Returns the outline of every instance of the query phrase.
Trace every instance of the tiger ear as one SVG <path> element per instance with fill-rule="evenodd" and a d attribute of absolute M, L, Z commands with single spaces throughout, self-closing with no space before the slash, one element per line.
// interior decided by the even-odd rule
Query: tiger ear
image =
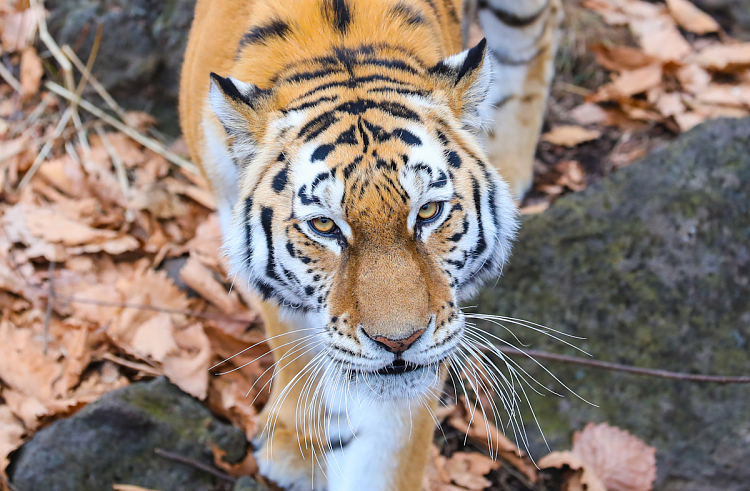
<path fill-rule="evenodd" d="M 430 69 L 430 73 L 438 79 L 438 83 L 445 89 L 449 97 L 451 107 L 463 123 L 470 126 L 476 126 L 480 125 L 478 110 L 486 98 L 492 83 L 492 64 L 487 56 L 486 39 L 482 39 L 475 47 L 444 59 Z"/>
<path fill-rule="evenodd" d="M 231 77 L 223 77 L 211 72 L 211 86 L 209 92 L 209 103 L 212 110 L 224 128 L 228 136 L 232 139 L 231 148 L 237 163 L 251 157 L 254 152 L 256 141 L 260 138 L 263 127 L 264 113 L 262 109 L 269 93 L 252 84 L 246 83 Z"/>

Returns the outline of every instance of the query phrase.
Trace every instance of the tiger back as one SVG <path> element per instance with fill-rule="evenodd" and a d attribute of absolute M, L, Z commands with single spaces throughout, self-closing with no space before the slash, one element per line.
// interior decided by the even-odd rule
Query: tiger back
<path fill-rule="evenodd" d="M 459 0 L 298 0 L 280 3 L 269 0 L 199 0 L 183 67 L 180 97 L 181 125 L 194 161 L 199 165 L 215 196 L 233 276 L 256 291 L 276 362 L 272 394 L 262 417 L 265 426 L 254 442 L 261 473 L 286 489 L 375 490 L 419 490 L 433 430 L 432 412 L 451 364 L 459 364 L 465 323 L 459 304 L 487 279 L 496 276 L 508 258 L 517 224 L 513 195 L 521 195 L 530 183 L 530 170 L 552 69 L 559 2 L 497 0 L 465 6 Z M 480 21 L 488 38 L 462 52 L 466 10 Z"/>

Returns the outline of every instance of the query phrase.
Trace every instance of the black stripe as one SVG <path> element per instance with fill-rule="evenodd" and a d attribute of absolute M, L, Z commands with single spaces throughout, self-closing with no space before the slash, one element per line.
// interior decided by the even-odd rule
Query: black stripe
<path fill-rule="evenodd" d="M 251 219 L 252 205 L 253 204 L 252 197 L 248 197 L 245 201 L 244 213 L 245 229 L 246 255 L 246 259 L 248 263 L 251 261 L 253 251 L 252 244 L 252 230 L 250 222 Z"/>
<path fill-rule="evenodd" d="M 395 129 L 392 134 L 396 137 L 400 139 L 405 143 L 410 146 L 422 146 L 422 140 L 412 133 L 404 129 Z"/>
<path fill-rule="evenodd" d="M 391 12 L 396 16 L 402 18 L 407 24 L 412 25 L 417 25 L 426 24 L 426 20 L 420 13 L 415 10 L 409 5 L 403 2 L 398 2 L 395 6 L 391 8 Z"/>
<path fill-rule="evenodd" d="M 525 27 L 534 23 L 545 13 L 549 5 L 549 0 L 536 12 L 526 16 L 521 16 L 501 10 L 490 5 L 484 0 L 480 0 L 478 7 L 481 9 L 487 9 L 493 12 L 493 13 L 501 22 L 510 27 Z"/>
<path fill-rule="evenodd" d="M 363 84 L 377 81 L 395 83 L 407 87 L 414 87 L 412 84 L 390 77 L 382 75 L 371 75 L 363 77 L 351 78 L 346 80 L 329 82 L 313 88 L 301 95 L 295 98 L 294 101 L 303 99 L 317 92 L 336 87 L 357 88 Z"/>
<path fill-rule="evenodd" d="M 385 101 L 380 102 L 366 99 L 360 99 L 355 101 L 351 101 L 340 105 L 334 110 L 354 115 L 361 114 L 370 109 L 377 109 L 390 114 L 393 116 L 419 122 L 421 119 L 418 114 L 400 103 Z"/>
<path fill-rule="evenodd" d="M 338 144 L 343 144 L 354 145 L 359 144 L 356 135 L 356 129 L 354 125 L 351 125 L 349 129 L 344 132 L 340 134 L 335 143 Z"/>
<path fill-rule="evenodd" d="M 449 16 L 453 22 L 457 23 L 461 22 L 456 11 L 455 7 L 452 2 L 452 0 L 444 0 L 444 3 L 448 11 Z"/>
<path fill-rule="evenodd" d="M 273 209 L 269 207 L 262 207 L 261 212 L 261 224 L 265 234 L 267 249 L 267 254 L 266 275 L 270 278 L 276 280 L 280 280 L 274 268 L 274 255 L 273 242 L 272 229 Z"/>
<path fill-rule="evenodd" d="M 473 196 L 475 208 L 477 215 L 478 226 L 479 230 L 478 231 L 479 238 L 473 252 L 474 257 L 478 257 L 485 251 L 487 247 L 482 220 L 482 213 L 481 206 L 482 208 L 480 188 L 479 184 L 476 178 L 472 175 Z"/>
<path fill-rule="evenodd" d="M 451 151 L 448 152 L 447 157 L 449 165 L 455 168 L 460 168 L 462 163 L 462 161 L 460 157 L 457 152 L 451 150 Z"/>
<path fill-rule="evenodd" d="M 337 31 L 342 34 L 345 34 L 352 20 L 350 7 L 345 0 L 323 0 L 322 7 L 323 14 Z"/>
<path fill-rule="evenodd" d="M 272 185 L 273 188 L 276 193 L 281 193 L 284 189 L 288 181 L 288 165 L 276 174 L 273 180 Z"/>
<path fill-rule="evenodd" d="M 283 38 L 290 32 L 290 28 L 289 24 L 279 19 L 275 19 L 268 23 L 263 25 L 254 27 L 243 36 L 239 44 L 238 50 L 242 50 L 246 46 L 250 44 L 265 44 L 270 38 Z"/>
<path fill-rule="evenodd" d="M 292 106 L 282 110 L 283 113 L 285 114 L 289 112 L 301 110 L 316 106 L 324 102 L 332 102 L 338 100 L 339 96 L 333 95 L 335 96 L 325 96 L 315 99 L 311 101 L 300 104 L 296 106 Z"/>
<path fill-rule="evenodd" d="M 293 74 L 286 77 L 280 80 L 279 83 L 294 83 L 302 81 L 307 81 L 321 78 L 325 78 L 332 74 L 337 73 L 344 73 L 343 70 L 332 68 L 326 68 L 315 71 L 306 71 Z"/>
<path fill-rule="evenodd" d="M 322 161 L 320 160 L 325 160 L 328 155 L 335 149 L 334 145 L 326 144 L 327 145 L 322 145 L 317 148 L 313 153 L 311 157 L 311 162 Z"/>
<path fill-rule="evenodd" d="M 332 111 L 327 111 L 307 123 L 300 131 L 297 136 L 297 138 L 305 137 L 305 141 L 310 141 L 318 136 L 332 125 L 336 123 L 338 119 Z"/>

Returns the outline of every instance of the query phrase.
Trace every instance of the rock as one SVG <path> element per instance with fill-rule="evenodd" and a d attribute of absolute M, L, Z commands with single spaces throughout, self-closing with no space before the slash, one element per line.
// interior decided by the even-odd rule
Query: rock
<path fill-rule="evenodd" d="M 579 193 L 563 198 L 542 215 L 525 217 L 512 260 L 496 287 L 481 291 L 475 311 L 524 319 L 587 338 L 582 341 L 570 340 L 600 360 L 697 374 L 750 375 L 750 119 L 713 121 L 684 135 L 666 149 L 624 169 Z M 719 385 L 645 377 L 546 361 L 545 365 L 581 396 L 601 407 L 592 407 L 566 392 L 565 398 L 536 396 L 528 389 L 537 416 L 553 449 L 569 449 L 573 430 L 582 430 L 586 422 L 605 422 L 625 429 L 658 449 L 658 491 L 747 490 L 750 476 L 750 385 Z M 537 333 L 506 323 L 530 348 L 581 356 L 561 343 Z M 525 417 L 535 457 L 542 457 L 547 451 L 529 413 Z M 564 392 L 548 375 L 524 362 L 530 373 L 549 387 Z M 478 324 L 510 342 L 515 342 L 504 329 L 485 323 Z"/>
<path fill-rule="evenodd" d="M 75 48 L 77 54 L 85 63 L 92 49 L 98 25 L 102 24 L 102 39 L 93 70 L 94 75 L 124 108 L 134 110 L 146 110 L 158 118 L 163 130 L 175 136 L 179 133 L 177 110 L 180 70 L 196 0 L 48 0 L 44 3 L 50 11 L 48 22 L 50 32 L 60 45 L 67 44 Z M 86 96 L 91 97 L 92 90 Z"/>
<path fill-rule="evenodd" d="M 745 40 L 750 40 L 750 0 L 692 0 L 698 7 L 715 17 L 724 28 L 733 36 Z"/>
<path fill-rule="evenodd" d="M 267 491 L 267 487 L 263 486 L 254 480 L 248 477 L 242 477 L 237 480 L 234 487 L 232 491 Z"/>
<path fill-rule="evenodd" d="M 137 383 L 105 395 L 70 418 L 58 421 L 40 431 L 16 453 L 9 469 L 9 477 L 20 491 L 94 491 L 111 490 L 113 484 L 130 484 L 163 491 L 214 491 L 231 487 L 216 487 L 225 484 L 207 473 L 190 466 L 165 459 L 154 452 L 157 448 L 176 453 L 209 465 L 214 465 L 210 445 L 215 445 L 227 452 L 225 459 L 231 463 L 240 462 L 246 454 L 247 442 L 242 432 L 212 416 L 202 404 L 162 378 L 148 382 Z"/>

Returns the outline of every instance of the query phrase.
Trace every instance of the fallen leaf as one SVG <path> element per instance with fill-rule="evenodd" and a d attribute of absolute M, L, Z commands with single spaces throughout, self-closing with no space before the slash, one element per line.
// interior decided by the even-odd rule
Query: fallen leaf
<path fill-rule="evenodd" d="M 210 344 L 201 324 L 194 324 L 185 329 L 175 332 L 175 340 L 180 350 L 167 356 L 163 362 L 164 372 L 171 382 L 187 393 L 201 400 L 206 399 L 208 391 L 208 380 L 211 352 Z"/>
<path fill-rule="evenodd" d="M 656 449 L 647 445 L 642 441 L 624 430 L 604 424 L 598 424 L 588 423 L 582 432 L 574 433 L 572 453 L 579 457 L 586 465 L 591 467 L 608 491 L 651 491 L 656 478 Z"/>
<path fill-rule="evenodd" d="M 623 71 L 614 81 L 612 85 L 613 90 L 620 95 L 629 96 L 645 92 L 650 88 L 660 85 L 662 81 L 662 68 L 660 63 L 655 63 L 639 69 Z"/>
<path fill-rule="evenodd" d="M 21 98 L 27 100 L 38 92 L 40 87 L 42 77 L 44 73 L 41 60 L 33 47 L 28 47 L 23 50 L 21 54 L 20 70 Z"/>
<path fill-rule="evenodd" d="M 23 425 L 15 416 L 8 407 L 4 405 L 0 405 L 0 475 L 5 476 L 5 470 L 9 464 L 8 455 L 19 447 L 23 442 L 22 438 L 25 432 Z"/>
<path fill-rule="evenodd" d="M 44 14 L 42 9 L 29 8 L 22 11 L 9 14 L 0 17 L 0 36 L 3 50 L 7 52 L 15 52 L 20 51 L 32 44 L 36 31 L 39 17 Z"/>
<path fill-rule="evenodd" d="M 243 460 L 235 464 L 231 464 L 225 461 L 226 451 L 212 444 L 210 447 L 213 455 L 214 464 L 219 468 L 231 476 L 238 478 L 244 476 L 255 475 L 258 471 L 258 465 L 251 450 L 243 459 Z"/>
<path fill-rule="evenodd" d="M 586 188 L 586 179 L 584 169 L 578 161 L 571 160 L 567 160 L 561 162 L 555 166 L 555 170 L 560 173 L 560 177 L 555 181 L 559 185 L 564 186 L 574 191 L 581 191 Z"/>
<path fill-rule="evenodd" d="M 721 31 L 721 29 L 718 23 L 712 17 L 701 10 L 688 0 L 665 0 L 670 13 L 677 23 L 686 30 L 692 32 L 699 34 L 704 34 Z"/>
<path fill-rule="evenodd" d="M 445 470 L 448 474 L 452 482 L 457 485 L 469 490 L 482 490 L 490 486 L 491 482 L 484 477 L 488 473 L 493 470 L 499 468 L 499 463 L 484 455 L 476 453 L 456 452 L 452 457 L 445 462 Z"/>
<path fill-rule="evenodd" d="M 542 140 L 557 145 L 570 147 L 574 147 L 580 144 L 597 139 L 602 135 L 598 130 L 589 130 L 579 126 L 569 125 L 555 126 L 549 133 L 542 134 Z"/>
<path fill-rule="evenodd" d="M 740 85 L 714 84 L 707 87 L 701 91 L 696 95 L 696 99 L 700 102 L 704 103 L 717 105 L 750 107 L 750 85 Z"/>
<path fill-rule="evenodd" d="M 679 31 L 672 20 L 669 16 L 660 16 L 653 18 L 634 19 L 629 22 L 632 31 L 638 36 L 640 45 L 646 53 L 664 61 L 678 61 L 692 52 L 692 48 Z"/>
<path fill-rule="evenodd" d="M 234 291 L 228 292 L 215 277 L 212 271 L 205 266 L 197 259 L 191 256 L 180 271 L 180 278 L 191 288 L 204 298 L 216 306 L 219 310 L 228 315 L 233 316 L 246 311 L 245 307 L 240 302 L 238 294 Z"/>
<path fill-rule="evenodd" d="M 750 67 L 750 43 L 742 44 L 723 44 L 710 46 L 700 51 L 696 57 L 696 61 L 701 67 L 718 71 L 733 71 Z"/>
<path fill-rule="evenodd" d="M 540 469 L 550 468 L 554 468 L 563 470 L 568 469 L 573 472 L 566 476 L 566 491 L 608 491 L 592 469 L 575 454 L 569 451 L 563 452 L 553 452 L 545 456 L 537 463 Z"/>
<path fill-rule="evenodd" d="M 570 111 L 570 115 L 579 125 L 602 124 L 607 121 L 607 113 L 597 104 L 587 102 L 576 107 Z"/>
<path fill-rule="evenodd" d="M 654 105 L 659 112 L 665 117 L 675 116 L 684 113 L 686 109 L 683 103 L 681 94 L 677 93 L 667 93 L 662 95 L 655 101 Z"/>
<path fill-rule="evenodd" d="M 691 63 L 681 67 L 677 70 L 676 75 L 683 89 L 694 94 L 698 93 L 710 84 L 711 80 L 711 75 L 704 69 L 695 63 Z"/>
<path fill-rule="evenodd" d="M 635 70 L 652 64 L 656 61 L 654 57 L 645 53 L 641 49 L 625 46 L 609 46 L 601 44 L 588 46 L 588 50 L 593 53 L 598 63 L 610 70 L 617 71 Z"/>

